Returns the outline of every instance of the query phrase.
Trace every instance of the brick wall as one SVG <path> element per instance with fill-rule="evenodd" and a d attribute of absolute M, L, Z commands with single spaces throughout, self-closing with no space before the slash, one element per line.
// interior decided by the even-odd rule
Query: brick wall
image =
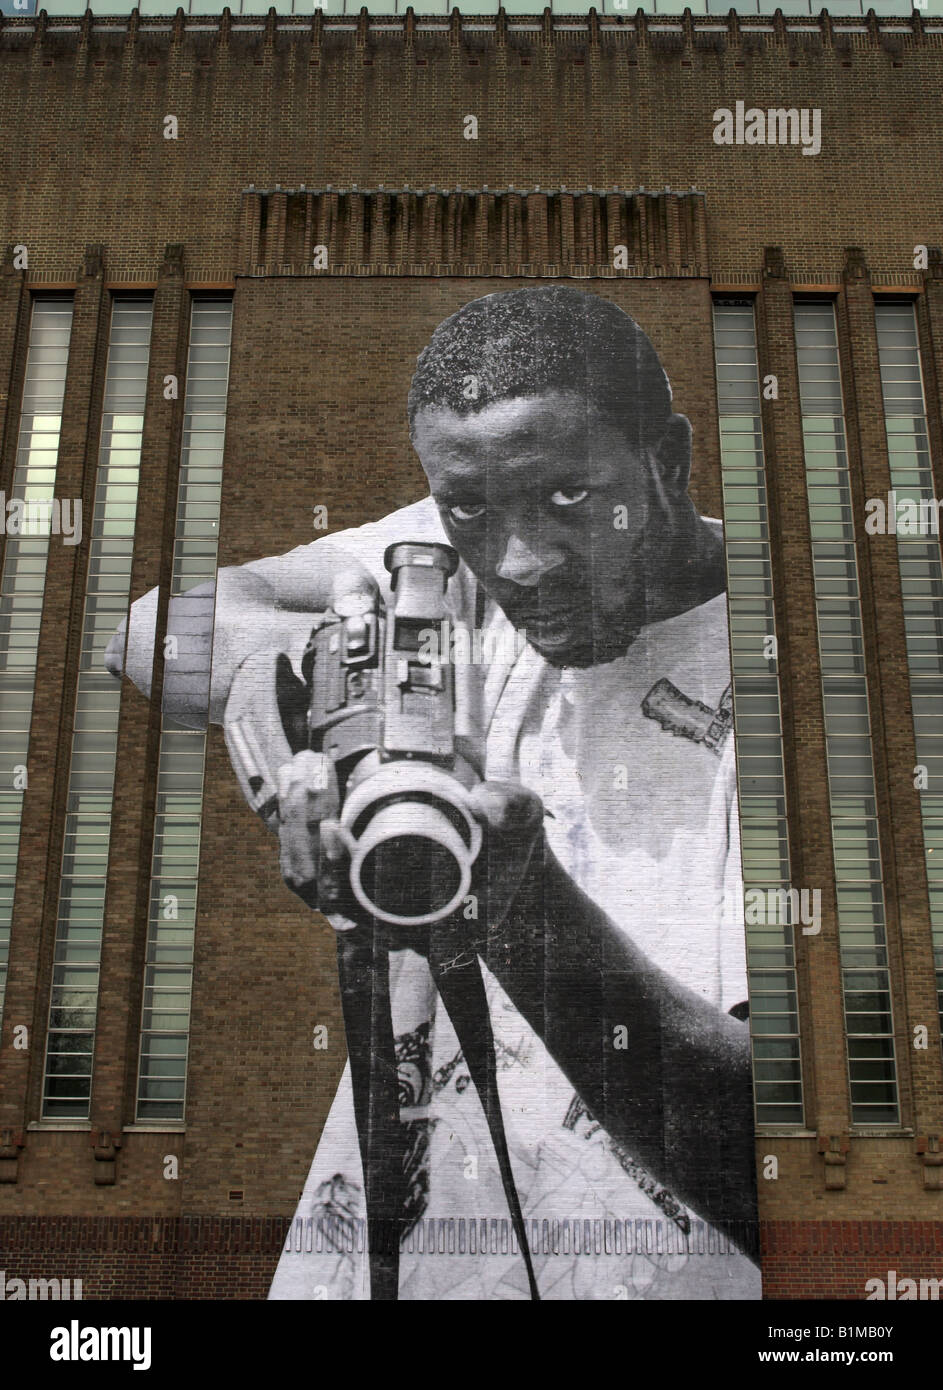
<path fill-rule="evenodd" d="M 0 1267 L 7 1280 L 37 1278 L 82 1279 L 82 1299 L 265 1299 L 290 1224 L 281 1218 L 61 1218 L 0 1219 Z M 903 1279 L 943 1279 L 943 1229 L 938 1222 L 780 1221 L 761 1223 L 764 1295 L 767 1300 L 809 1299 L 865 1300 L 867 1280 L 878 1278 L 889 1284 L 889 1271 L 895 1270 L 898 1286 Z"/>
<path fill-rule="evenodd" d="M 540 195 L 512 193 L 484 218 L 476 267 L 455 252 L 456 189 L 553 189 L 560 217 L 574 216 L 566 273 L 635 314 L 654 340 L 695 438 L 693 494 L 703 512 L 721 514 L 709 296 L 718 289 L 756 290 L 761 362 L 779 376 L 782 407 L 765 406 L 794 874 L 834 898 L 807 521 L 790 320 L 793 293 L 817 287 L 837 294 L 854 484 L 861 497 L 880 491 L 887 471 L 869 311 L 871 290 L 917 293 L 938 458 L 942 280 L 913 270 L 912 246 L 936 238 L 942 202 L 928 103 L 940 86 L 943 41 L 916 18 L 898 33 L 842 34 L 828 21 L 801 35 L 778 19 L 761 35 L 720 19 L 724 32 L 649 33 L 646 23 L 520 32 L 500 20 L 493 32 L 404 29 L 384 34 L 360 20 L 339 31 L 313 24 L 197 34 L 175 18 L 166 33 L 142 33 L 151 22 L 83 22 L 75 33 L 18 20 L 0 24 L 0 118 L 11 137 L 0 156 L 0 242 L 6 249 L 0 291 L 0 455 L 4 480 L 13 467 L 27 287 L 74 286 L 77 312 L 63 428 L 62 490 L 92 495 L 104 356 L 103 309 L 115 285 L 152 285 L 157 296 L 133 596 L 166 581 L 180 439 L 180 408 L 162 402 L 163 375 L 183 372 L 190 290 L 233 287 L 236 307 L 219 560 L 232 565 L 312 540 L 311 507 L 327 505 L 331 531 L 381 515 L 424 494 L 423 477 L 407 440 L 404 400 L 415 358 L 437 323 L 467 299 L 547 276 L 545 261 L 529 261 L 548 216 Z M 282 885 L 271 839 L 241 802 L 218 728 L 209 737 L 186 1132 L 123 1132 L 132 1118 L 158 711 L 128 686 L 123 699 L 92 1124 L 122 1139 L 114 1186 L 96 1186 L 90 1133 L 27 1129 L 37 1118 L 86 550 L 51 551 L 7 1008 L 0 1043 L 0 1121 L 22 1139 L 16 1183 L 0 1184 L 0 1268 L 57 1249 L 99 1293 L 263 1295 L 345 1059 L 331 932 Z M 883 1138 L 850 1134 L 834 923 L 799 947 L 808 1133 L 759 1137 L 756 1153 L 779 1158 L 779 1178 L 760 1184 L 769 1296 L 855 1291 L 886 1267 L 934 1278 L 942 1261 L 928 1231 L 943 1201 L 922 1152 L 943 1127 L 940 1051 L 912 1052 L 911 1025 L 936 1021 L 919 811 L 910 784 L 914 755 L 894 540 L 859 546 L 870 674 L 901 1073 L 903 1129 Z M 714 146 L 712 112 L 736 101 L 822 108 L 823 152 Z M 635 195 L 630 216 L 653 219 L 636 275 L 619 278 L 606 263 L 608 229 L 629 226 L 629 203 L 569 191 L 699 188 L 704 201 L 686 265 L 666 201 Z M 440 189 L 419 260 L 367 232 L 389 207 L 386 190 Z M 344 261 L 316 274 L 300 262 L 330 184 L 348 200 Z M 11 1028 L 31 1025 L 32 1051 L 11 1050 Z M 29 246 L 27 275 L 10 270 L 11 245 Z M 834 1139 L 846 1161 L 826 1166 L 820 1149 Z M 328 1050 L 311 1049 L 312 1027 L 328 1026 Z M 479 116 L 478 141 L 461 137 L 467 113 Z M 180 139 L 163 139 L 164 116 L 177 115 Z M 163 1177 L 169 1155 L 180 1160 L 180 1179 Z"/>
<path fill-rule="evenodd" d="M 265 1299 L 284 1239 L 286 1222 L 277 1218 L 83 1218 L 66 1216 L 54 1218 L 0 1219 L 0 1265 L 7 1279 L 53 1278 L 82 1281 L 82 1299 Z"/>
<path fill-rule="evenodd" d="M 237 255 L 240 216 L 233 195 L 249 185 L 414 188 L 700 188 L 709 201 L 716 276 L 756 274 L 766 243 L 782 244 L 788 266 L 800 277 L 836 279 L 846 244 L 863 245 L 875 271 L 894 274 L 912 269 L 912 246 L 937 236 L 940 205 L 935 128 L 928 114 L 936 93 L 943 37 L 920 19 L 883 33 L 879 21 L 851 22 L 866 33 L 846 33 L 839 22 L 796 21 L 812 32 L 793 31 L 780 17 L 762 34 L 713 15 L 709 33 L 687 20 L 675 32 L 651 31 L 646 20 L 593 24 L 574 32 L 519 16 L 487 33 L 453 24 L 431 31 L 394 20 L 293 22 L 273 15 L 258 32 L 237 31 L 226 20 L 209 33 L 168 18 L 169 32 L 152 33 L 156 20 L 83 23 L 77 33 L 23 20 L 6 20 L 0 33 L 3 73 L 0 119 L 7 132 L 0 214 L 4 238 L 29 244 L 37 272 L 73 272 L 91 232 L 109 244 L 111 273 L 136 279 L 158 265 L 165 243 L 188 233 L 191 272 L 198 278 L 230 275 Z M 808 158 L 796 147 L 717 146 L 712 113 L 740 98 L 759 107 L 818 107 L 822 113 L 822 153 Z M 463 138 L 465 115 L 478 116 L 478 140 Z M 178 117 L 179 139 L 162 138 L 167 114 Z"/>
<path fill-rule="evenodd" d="M 763 1271 L 764 1297 L 768 1299 L 822 1298 L 827 1299 L 865 1299 L 875 1288 L 866 1291 L 867 1281 L 877 1278 L 889 1285 L 889 1271 L 895 1270 L 897 1280 L 943 1279 L 943 1227 L 939 1222 L 845 1221 L 771 1221 L 763 1225 Z"/>

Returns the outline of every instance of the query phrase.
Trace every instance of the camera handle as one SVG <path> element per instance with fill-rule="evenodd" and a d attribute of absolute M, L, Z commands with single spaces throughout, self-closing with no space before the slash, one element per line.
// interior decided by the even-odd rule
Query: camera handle
<path fill-rule="evenodd" d="M 394 948 L 390 926 L 375 919 L 373 927 L 360 926 L 337 934 L 339 978 L 352 1081 L 353 1099 L 364 1178 L 371 1291 L 371 1301 L 395 1301 L 398 1297 L 400 1241 L 403 1231 L 405 1132 L 399 1118 L 398 1082 L 389 988 L 389 951 Z M 531 1300 L 540 1299 L 522 1210 L 512 1170 L 498 1092 L 496 1056 L 489 1006 L 477 952 L 455 923 L 439 922 L 429 928 L 427 959 L 434 982 L 454 1028 L 472 1080 L 485 1113 L 515 1233 L 525 1263 Z"/>

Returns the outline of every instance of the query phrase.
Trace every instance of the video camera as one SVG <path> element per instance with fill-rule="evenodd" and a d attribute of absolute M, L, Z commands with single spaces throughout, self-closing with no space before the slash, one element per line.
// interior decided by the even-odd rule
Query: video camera
<path fill-rule="evenodd" d="M 393 925 L 422 926 L 441 920 L 460 905 L 470 890 L 472 867 L 481 847 L 482 829 L 468 806 L 467 790 L 478 780 L 477 772 L 455 747 L 455 669 L 448 660 L 434 660 L 429 650 L 446 615 L 445 598 L 448 581 L 457 568 L 458 554 L 445 544 L 407 542 L 390 545 L 383 558 L 391 577 L 393 603 L 383 614 L 377 601 L 361 594 L 336 599 L 337 608 L 313 631 L 302 659 L 302 674 L 310 693 L 307 717 L 308 746 L 331 757 L 336 766 L 342 805 L 339 822 L 350 853 L 350 886 L 357 901 L 372 915 Z"/>
<path fill-rule="evenodd" d="M 279 656 L 275 672 L 276 702 L 291 753 L 306 748 L 329 755 L 335 765 L 341 798 L 339 827 L 350 855 L 350 888 L 356 900 L 371 916 L 397 927 L 423 927 L 445 918 L 459 907 L 470 891 L 472 870 L 482 844 L 482 828 L 469 806 L 468 791 L 480 779 L 471 762 L 458 750 L 456 737 L 457 669 L 437 645 L 446 610 L 447 583 L 458 567 L 458 553 L 447 544 L 406 541 L 388 546 L 383 560 L 391 576 L 392 603 L 385 608 L 376 595 L 340 592 L 312 630 L 301 662 L 302 688 L 286 655 Z M 251 806 L 264 818 L 277 807 L 271 773 L 252 729 L 243 720 L 227 720 L 226 735 L 233 764 Z"/>

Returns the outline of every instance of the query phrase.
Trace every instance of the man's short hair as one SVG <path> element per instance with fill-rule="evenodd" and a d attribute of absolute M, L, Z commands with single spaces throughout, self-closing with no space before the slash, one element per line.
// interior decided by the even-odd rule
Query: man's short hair
<path fill-rule="evenodd" d="M 666 374 L 648 337 L 631 317 L 607 299 L 567 286 L 544 286 L 494 293 L 466 304 L 437 327 L 428 345 L 419 356 L 408 399 L 408 416 L 411 433 L 419 410 L 443 406 L 460 415 L 470 415 L 499 400 L 564 391 L 579 394 L 611 417 L 635 448 L 649 448 L 661 438 L 671 416 L 671 389 Z"/>

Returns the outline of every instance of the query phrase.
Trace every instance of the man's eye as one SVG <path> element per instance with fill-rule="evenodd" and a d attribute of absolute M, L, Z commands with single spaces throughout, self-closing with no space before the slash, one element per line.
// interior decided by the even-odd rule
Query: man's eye
<path fill-rule="evenodd" d="M 551 496 L 551 501 L 555 506 L 562 507 L 574 506 L 584 501 L 590 495 L 587 488 L 562 488 L 555 491 Z"/>
<path fill-rule="evenodd" d="M 448 508 L 450 518 L 457 522 L 467 522 L 480 519 L 486 510 L 484 503 L 469 503 L 467 504 L 455 504 Z"/>

